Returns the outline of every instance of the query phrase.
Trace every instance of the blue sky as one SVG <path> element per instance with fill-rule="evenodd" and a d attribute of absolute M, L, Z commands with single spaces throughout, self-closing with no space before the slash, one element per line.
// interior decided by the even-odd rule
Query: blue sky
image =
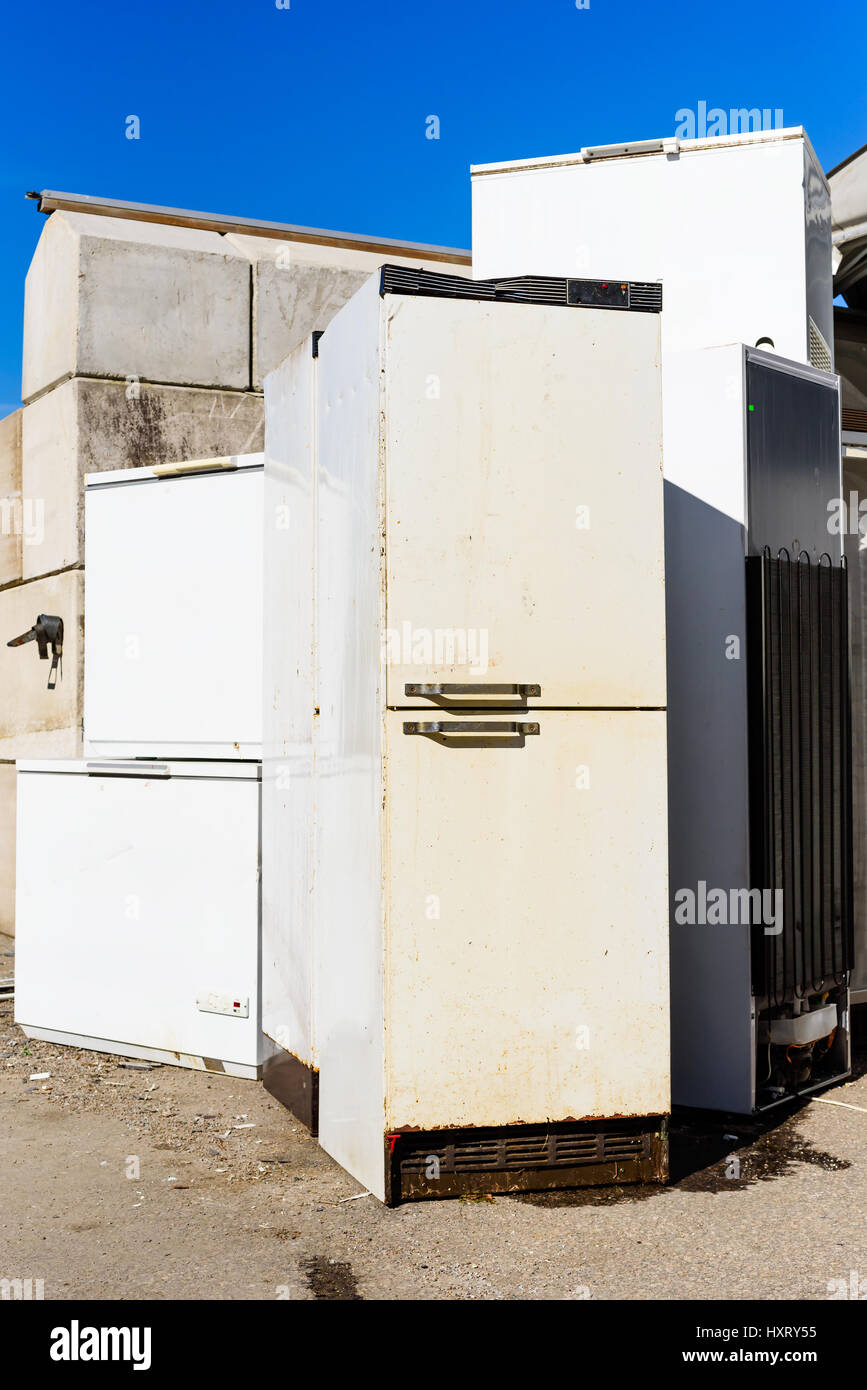
<path fill-rule="evenodd" d="M 862 63 L 867 13 L 863 0 L 730 0 L 724 4 L 591 0 L 585 9 L 568 0 L 290 0 L 287 9 L 270 0 L 75 5 L 45 0 L 37 5 L 7 5 L 0 26 L 4 60 L 0 99 L 0 415 L 15 407 L 20 397 L 20 350 L 24 276 L 43 221 L 25 191 L 46 188 L 465 246 L 470 240 L 470 163 L 571 151 L 583 145 L 672 134 L 679 108 L 782 107 L 786 124 L 804 124 L 826 170 L 867 141 L 867 101 L 857 75 L 847 85 L 842 76 L 847 55 Z M 440 118 L 440 140 L 425 139 L 425 120 L 432 113 Z M 141 139 L 124 138 L 128 115 L 140 117 Z"/>

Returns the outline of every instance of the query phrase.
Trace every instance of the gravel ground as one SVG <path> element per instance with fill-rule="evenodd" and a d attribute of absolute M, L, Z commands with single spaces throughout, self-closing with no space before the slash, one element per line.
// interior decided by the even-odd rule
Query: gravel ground
<path fill-rule="evenodd" d="M 28 1040 L 12 1021 L 12 1003 L 0 1001 L 0 1277 L 43 1279 L 45 1299 L 557 1299 L 827 1299 L 829 1280 L 867 1277 L 867 1072 L 825 1096 L 846 1105 L 810 1102 L 775 1127 L 715 1118 L 676 1122 L 673 1135 L 674 1182 L 667 1188 L 620 1188 L 536 1196 L 416 1203 L 388 1211 L 363 1191 L 257 1083 L 165 1066 L 141 1070 L 115 1057 Z M 740 1177 L 730 1176 L 732 1154 L 739 1159 Z M 12 942 L 0 936 L 0 952 L 11 952 Z"/>

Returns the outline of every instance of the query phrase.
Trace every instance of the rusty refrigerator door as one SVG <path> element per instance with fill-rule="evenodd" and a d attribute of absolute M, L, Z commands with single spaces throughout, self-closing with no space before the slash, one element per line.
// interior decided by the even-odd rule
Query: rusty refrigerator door
<path fill-rule="evenodd" d="M 661 711 L 543 711 L 463 714 L 426 711 L 391 711 L 387 717 L 389 897 L 387 903 L 386 969 L 391 993 L 385 1049 L 386 1126 L 392 1142 L 392 1196 L 449 1195 L 478 1188 L 553 1187 L 632 1176 L 658 1177 L 659 1155 L 642 1119 L 669 1111 L 667 961 L 663 912 L 667 889 L 665 712 Z"/>

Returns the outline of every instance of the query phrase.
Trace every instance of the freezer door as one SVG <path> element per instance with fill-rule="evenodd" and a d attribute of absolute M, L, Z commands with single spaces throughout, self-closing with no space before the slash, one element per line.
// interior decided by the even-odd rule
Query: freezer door
<path fill-rule="evenodd" d="M 197 776 L 127 776 L 23 771 L 18 779 L 16 986 L 16 1020 L 25 1026 L 254 1067 L 261 1062 L 258 995 L 258 929 L 259 781 Z M 198 1002 L 229 997 L 247 1008 L 246 1018 L 201 1010 Z"/>
<path fill-rule="evenodd" d="M 111 756 L 254 758 L 261 757 L 263 585 L 263 470 L 250 468 L 227 473 L 121 482 L 87 488 L 86 505 L 85 740 L 88 754 Z"/>
<path fill-rule="evenodd" d="M 669 1109 L 669 1028 L 665 714 L 653 712 L 550 712 L 510 717 L 389 712 L 387 716 L 387 915 L 385 960 L 387 1129 L 473 1126 L 662 1113 Z"/>
<path fill-rule="evenodd" d="M 566 707 L 662 707 L 665 700 L 663 530 L 658 315 L 391 296 L 385 300 L 386 337 L 385 464 L 387 568 L 387 704 L 394 707 L 478 700 Z M 428 685 L 447 685 L 447 691 L 418 692 Z"/>

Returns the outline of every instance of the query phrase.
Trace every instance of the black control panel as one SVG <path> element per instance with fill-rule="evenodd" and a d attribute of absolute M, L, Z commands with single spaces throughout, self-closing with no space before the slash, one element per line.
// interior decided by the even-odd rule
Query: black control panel
<path fill-rule="evenodd" d="M 611 308 L 629 308 L 629 282 L 611 282 L 596 280 L 584 280 L 568 279 L 567 284 L 567 302 L 572 305 L 580 305 Z"/>

